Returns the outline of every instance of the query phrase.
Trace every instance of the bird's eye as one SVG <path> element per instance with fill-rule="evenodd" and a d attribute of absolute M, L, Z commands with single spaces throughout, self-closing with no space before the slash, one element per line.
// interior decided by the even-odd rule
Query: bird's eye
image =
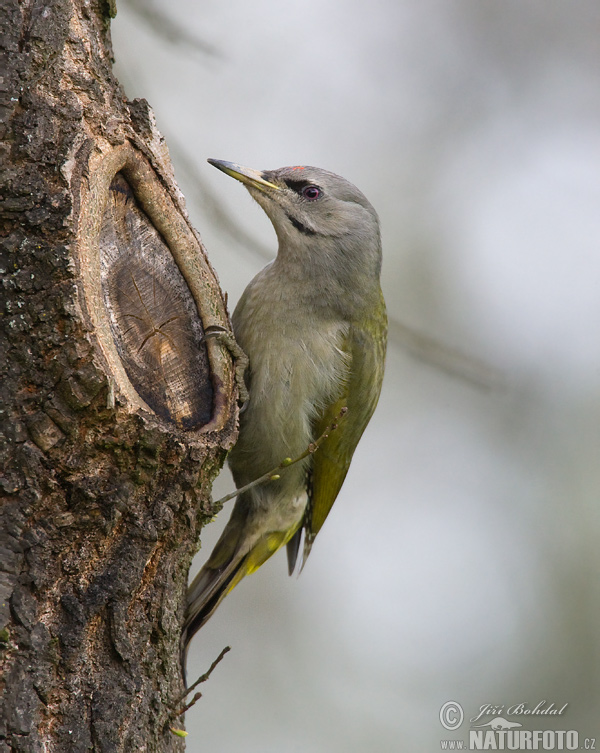
<path fill-rule="evenodd" d="M 317 186 L 311 185 L 307 185 L 302 189 L 301 193 L 303 197 L 309 200 L 315 200 L 321 196 L 321 190 Z"/>

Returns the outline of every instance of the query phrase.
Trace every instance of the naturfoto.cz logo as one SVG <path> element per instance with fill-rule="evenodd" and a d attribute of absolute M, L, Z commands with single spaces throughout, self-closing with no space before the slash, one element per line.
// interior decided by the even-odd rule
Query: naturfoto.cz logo
<path fill-rule="evenodd" d="M 540 750 L 596 750 L 596 738 L 589 737 L 581 738 L 577 730 L 530 730 L 524 729 L 521 720 L 529 719 L 533 723 L 560 717 L 565 713 L 569 704 L 557 705 L 544 700 L 532 706 L 523 702 L 512 705 L 499 705 L 485 704 L 480 706 L 477 714 L 468 719 L 472 729 L 468 730 L 468 740 L 441 740 L 441 750 L 511 750 L 515 751 Z M 464 710 L 457 701 L 447 701 L 440 710 L 439 717 L 442 726 L 449 731 L 459 730 L 464 720 Z M 505 717 L 518 717 L 512 719 Z"/>

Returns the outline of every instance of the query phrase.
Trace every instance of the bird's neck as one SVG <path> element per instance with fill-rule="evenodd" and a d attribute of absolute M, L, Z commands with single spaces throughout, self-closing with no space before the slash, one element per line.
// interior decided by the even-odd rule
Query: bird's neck
<path fill-rule="evenodd" d="M 345 236 L 341 238 L 331 237 L 319 239 L 318 244 L 295 243 L 280 239 L 278 254 L 272 265 L 273 273 L 287 284 L 294 287 L 295 296 L 299 297 L 314 310 L 330 310 L 349 321 L 361 316 L 365 308 L 369 309 L 378 304 L 380 297 L 379 279 L 381 264 L 381 252 L 378 239 L 376 243 L 359 246 L 352 237 Z"/>

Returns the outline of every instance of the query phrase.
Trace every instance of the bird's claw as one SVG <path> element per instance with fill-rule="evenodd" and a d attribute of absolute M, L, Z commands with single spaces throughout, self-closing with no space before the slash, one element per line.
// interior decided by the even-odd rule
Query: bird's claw
<path fill-rule="evenodd" d="M 240 413 L 244 410 L 249 399 L 249 395 L 245 381 L 245 373 L 249 363 L 249 358 L 244 352 L 238 344 L 232 332 L 218 325 L 213 325 L 206 328 L 203 339 L 204 340 L 211 338 L 216 340 L 228 350 L 234 362 L 235 381 L 238 389 L 238 399 L 241 404 Z"/>

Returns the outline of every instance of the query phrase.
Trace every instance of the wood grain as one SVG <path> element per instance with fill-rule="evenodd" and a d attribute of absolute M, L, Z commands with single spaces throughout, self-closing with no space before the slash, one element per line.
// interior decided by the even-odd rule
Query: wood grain
<path fill-rule="evenodd" d="M 110 196 L 104 212 L 99 239 L 103 296 L 115 345 L 128 377 L 141 397 L 159 416 L 183 429 L 197 429 L 210 421 L 213 402 L 213 389 L 202 323 L 190 291 L 165 242 L 136 201 L 131 188 L 121 173 L 117 173 L 110 186 Z"/>

